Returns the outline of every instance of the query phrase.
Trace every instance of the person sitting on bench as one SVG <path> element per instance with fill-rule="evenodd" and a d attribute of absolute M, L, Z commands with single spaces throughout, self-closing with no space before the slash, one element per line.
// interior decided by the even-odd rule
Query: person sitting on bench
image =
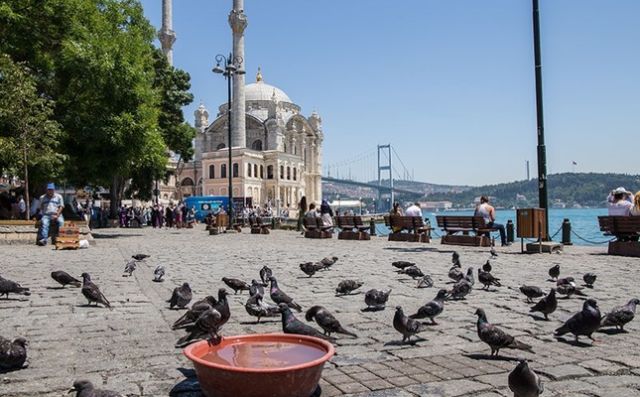
<path fill-rule="evenodd" d="M 320 212 L 322 220 L 323 226 L 326 227 L 330 227 L 329 231 L 332 231 L 333 223 L 333 218 L 334 214 L 333 211 L 330 206 L 326 200 L 323 200 L 321 204 Z"/>
<path fill-rule="evenodd" d="M 501 240 L 501 245 L 505 246 L 509 245 L 506 240 L 506 236 L 505 229 L 504 225 L 495 222 L 495 208 L 489 204 L 489 198 L 486 196 L 481 196 L 480 203 L 476 208 L 475 212 L 475 216 L 481 216 L 484 220 L 488 227 L 496 229 L 499 231 Z"/>
<path fill-rule="evenodd" d="M 634 204 L 632 208 L 630 210 L 630 215 L 633 216 L 640 216 L 640 191 L 639 191 L 635 194 L 634 199 Z"/>
<path fill-rule="evenodd" d="M 630 216 L 630 211 L 633 206 L 632 197 L 633 199 L 633 193 L 629 192 L 623 187 L 619 187 L 610 192 L 607 198 L 608 206 L 608 216 Z"/>
<path fill-rule="evenodd" d="M 413 216 L 422 217 L 423 216 L 419 203 L 416 202 L 409 206 L 405 212 L 405 216 Z"/>
<path fill-rule="evenodd" d="M 41 221 L 40 236 L 37 245 L 46 246 L 48 237 L 51 220 L 57 222 L 59 228 L 64 226 L 64 220 L 62 213 L 64 206 L 63 196 L 55 192 L 55 187 L 54 183 L 48 183 L 46 193 L 40 197 L 40 211 L 42 215 Z"/>

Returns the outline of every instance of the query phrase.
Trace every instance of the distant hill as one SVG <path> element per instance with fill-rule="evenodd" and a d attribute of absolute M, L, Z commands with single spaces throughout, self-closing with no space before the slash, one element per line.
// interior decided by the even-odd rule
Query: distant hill
<path fill-rule="evenodd" d="M 563 173 L 548 175 L 549 204 L 556 207 L 601 207 L 606 205 L 606 199 L 608 192 L 617 187 L 622 186 L 633 192 L 640 191 L 640 175 L 636 175 L 605 173 Z M 434 193 L 427 196 L 426 200 L 433 201 L 447 200 L 453 202 L 455 208 L 466 208 L 474 206 L 474 199 L 482 195 L 492 196 L 493 205 L 501 207 L 521 207 L 538 205 L 538 185 L 537 180 L 521 181 L 476 187 L 456 193 Z"/>

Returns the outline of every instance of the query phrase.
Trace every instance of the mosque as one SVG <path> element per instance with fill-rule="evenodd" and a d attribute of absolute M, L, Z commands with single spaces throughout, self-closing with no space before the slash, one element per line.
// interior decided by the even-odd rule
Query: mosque
<path fill-rule="evenodd" d="M 175 200 L 194 195 L 203 196 L 228 196 L 228 173 L 232 173 L 232 180 L 234 203 L 241 198 L 245 205 L 269 205 L 278 210 L 286 207 L 295 211 L 302 196 L 306 196 L 308 202 L 319 202 L 322 197 L 321 172 L 323 133 L 321 117 L 314 111 L 308 118 L 302 114 L 300 106 L 294 103 L 284 91 L 267 83 L 259 68 L 254 83 L 245 84 L 245 74 L 234 74 L 232 78 L 233 87 L 231 144 L 228 140 L 228 102 L 219 106 L 214 120 L 210 122 L 208 110 L 201 104 L 195 112 L 195 126 L 197 130 L 194 160 L 186 164 L 172 163 L 173 175 L 169 182 L 160 187 L 161 199 Z M 233 8 L 228 18 L 233 36 L 233 56 L 244 60 L 244 31 L 247 26 L 247 19 L 244 13 L 244 0 L 233 0 Z M 171 63 L 175 34 L 171 28 L 171 0 L 163 0 L 163 25 L 159 35 L 163 50 Z M 229 149 L 232 154 L 232 164 L 229 170 Z"/>

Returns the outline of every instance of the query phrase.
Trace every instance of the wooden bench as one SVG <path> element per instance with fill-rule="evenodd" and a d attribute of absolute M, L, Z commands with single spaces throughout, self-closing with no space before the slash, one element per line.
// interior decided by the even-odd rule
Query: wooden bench
<path fill-rule="evenodd" d="M 391 229 L 388 239 L 390 241 L 418 242 L 426 243 L 431 242 L 430 227 L 426 225 L 423 218 L 418 216 L 410 216 L 384 215 L 385 225 Z"/>
<path fill-rule="evenodd" d="M 365 226 L 362 220 L 362 216 L 337 216 L 335 218 L 336 226 L 342 230 L 338 234 L 338 239 L 349 240 L 370 240 L 370 236 L 368 232 L 370 226 Z"/>
<path fill-rule="evenodd" d="M 270 225 L 268 224 L 263 222 L 261 217 L 251 217 L 251 215 L 248 219 L 250 227 L 251 234 L 270 234 L 270 229 L 269 231 Z"/>
<path fill-rule="evenodd" d="M 608 254 L 613 255 L 640 257 L 640 243 L 638 240 L 640 236 L 640 217 L 634 216 L 598 216 L 600 230 L 606 235 L 616 236 L 616 240 L 609 242 L 608 250 Z"/>
<path fill-rule="evenodd" d="M 306 230 L 304 236 L 307 238 L 332 238 L 333 234 L 331 230 L 334 226 L 324 226 L 321 217 L 313 217 L 313 218 L 304 216 L 303 223 Z"/>
<path fill-rule="evenodd" d="M 484 220 L 484 218 L 479 216 L 436 216 L 437 224 L 446 234 L 441 239 L 442 244 L 470 246 L 478 246 L 487 247 L 491 246 L 491 238 L 487 234 L 498 229 L 489 227 Z"/>

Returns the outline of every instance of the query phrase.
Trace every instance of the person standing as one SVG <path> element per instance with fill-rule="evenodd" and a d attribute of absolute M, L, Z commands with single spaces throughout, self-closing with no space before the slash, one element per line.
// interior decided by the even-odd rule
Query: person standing
<path fill-rule="evenodd" d="M 166 206 L 165 217 L 166 226 L 167 228 L 171 228 L 173 227 L 173 223 L 174 217 L 173 210 L 171 205 Z"/>
<path fill-rule="evenodd" d="M 46 189 L 46 193 L 40 197 L 40 212 L 42 216 L 41 220 L 40 237 L 37 245 L 46 246 L 51 222 L 53 221 L 57 223 L 58 227 L 64 227 L 64 218 L 62 214 L 64 206 L 64 201 L 62 196 L 55 192 L 55 183 L 48 183 Z"/>
<path fill-rule="evenodd" d="M 297 231 L 302 231 L 304 214 L 305 216 L 307 209 L 307 203 L 306 196 L 302 196 L 302 197 L 298 205 L 298 214 L 297 227 Z"/>
<path fill-rule="evenodd" d="M 495 222 L 496 217 L 495 214 L 495 209 L 489 202 L 489 198 L 486 196 L 481 196 L 479 204 L 475 211 L 475 216 L 481 216 L 484 220 L 488 227 L 498 229 L 499 233 L 500 233 L 501 243 L 502 246 L 506 246 L 511 245 L 506 242 L 506 236 L 505 229 L 504 225 Z"/>
<path fill-rule="evenodd" d="M 18 201 L 18 207 L 19 215 L 19 219 L 27 219 L 27 214 L 26 203 L 22 195 L 20 195 Z"/>

